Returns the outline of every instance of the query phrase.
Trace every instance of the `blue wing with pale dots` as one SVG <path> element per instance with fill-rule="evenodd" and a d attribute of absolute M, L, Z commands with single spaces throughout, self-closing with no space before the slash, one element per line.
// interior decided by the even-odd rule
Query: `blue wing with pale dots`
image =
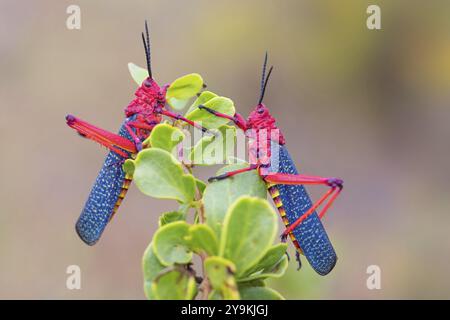
<path fill-rule="evenodd" d="M 292 233 L 300 248 L 310 264 L 317 273 L 321 275 L 327 275 L 334 267 L 337 260 L 337 256 L 319 217 L 315 211 L 297 227 Z M 302 185 L 287 185 L 277 184 L 276 188 L 279 194 L 278 196 L 279 204 L 277 204 L 278 209 L 287 221 L 285 221 L 288 225 L 294 222 L 308 210 L 312 206 L 312 202 L 304 186 Z M 287 150 L 283 145 L 277 145 L 274 147 L 279 147 L 278 152 L 279 158 L 273 157 L 274 153 L 272 152 L 271 172 L 275 172 L 291 174 L 298 174 L 296 167 Z"/>
<path fill-rule="evenodd" d="M 79 218 L 76 224 L 76 230 L 80 238 L 88 245 L 94 245 L 100 238 L 106 226 L 119 206 L 125 194 L 131 180 L 127 179 L 122 167 L 123 162 L 127 159 L 111 150 L 107 156 L 94 184 Z M 118 134 L 128 139 L 132 140 L 123 123 Z"/>

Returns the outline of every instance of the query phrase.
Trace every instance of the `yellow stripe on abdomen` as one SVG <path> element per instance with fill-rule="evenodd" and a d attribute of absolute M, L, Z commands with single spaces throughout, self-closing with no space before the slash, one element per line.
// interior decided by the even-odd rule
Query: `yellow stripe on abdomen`
<path fill-rule="evenodd" d="M 110 221 L 111 221 L 121 204 L 123 199 L 124 199 L 131 183 L 132 179 L 125 177 L 125 179 L 121 189 L 121 191 L 115 204 L 113 211 L 109 220 Z"/>
<path fill-rule="evenodd" d="M 284 223 L 286 228 L 290 226 L 289 220 L 288 220 L 286 215 L 286 211 L 283 205 L 279 190 L 276 185 L 272 184 L 267 184 L 267 189 L 273 200 L 275 205 L 277 208 Z M 303 252 L 299 245 L 299 244 L 292 232 L 290 232 L 289 235 L 290 238 L 297 250 L 302 254 L 303 254 Z"/>

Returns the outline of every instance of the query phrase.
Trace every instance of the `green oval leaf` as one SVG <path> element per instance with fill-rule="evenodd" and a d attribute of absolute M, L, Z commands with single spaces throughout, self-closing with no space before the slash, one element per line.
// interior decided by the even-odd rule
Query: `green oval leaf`
<path fill-rule="evenodd" d="M 257 279 L 242 282 L 244 281 L 240 281 L 239 280 L 238 285 L 240 289 L 246 286 L 251 287 L 265 287 L 266 285 L 265 281 L 261 279 Z"/>
<path fill-rule="evenodd" d="M 126 174 L 130 177 L 133 177 L 135 168 L 134 161 L 135 160 L 130 159 L 126 159 L 123 165 L 123 169 Z"/>
<path fill-rule="evenodd" d="M 154 252 L 161 264 L 168 266 L 175 263 L 182 264 L 186 264 L 190 262 L 192 258 L 192 251 L 190 250 L 188 241 L 186 240 L 189 235 L 189 225 L 183 221 L 177 221 L 163 226 L 155 233 L 153 241 L 154 245 Z"/>
<path fill-rule="evenodd" d="M 176 221 L 180 221 L 184 220 L 185 216 L 182 212 L 176 211 L 169 211 L 171 212 L 166 212 L 161 215 L 159 219 L 159 225 L 160 227 L 165 225 Z"/>
<path fill-rule="evenodd" d="M 234 150 L 236 143 L 236 128 L 233 126 L 224 125 L 219 127 L 215 136 L 205 136 L 199 140 L 189 154 L 189 159 L 192 164 L 199 165 L 206 165 L 223 164 L 229 162 L 231 157 L 234 156 Z"/>
<path fill-rule="evenodd" d="M 223 221 L 226 213 L 231 204 L 238 198 L 244 195 L 252 196 L 266 199 L 267 195 L 267 190 L 265 184 L 258 174 L 256 170 L 252 170 L 252 171 L 241 173 L 229 178 L 214 182 L 208 185 L 207 186 L 204 193 L 203 200 L 205 212 L 206 222 L 215 232 L 219 239 L 223 224 Z M 225 167 L 218 171 L 216 175 L 244 168 L 250 165 L 246 163 L 241 164 L 231 165 Z"/>
<path fill-rule="evenodd" d="M 195 178 L 196 185 L 200 193 L 203 194 L 206 187 L 206 183 L 199 179 Z"/>
<path fill-rule="evenodd" d="M 269 270 L 275 267 L 286 254 L 287 247 L 287 243 L 279 243 L 272 246 L 265 254 L 256 264 L 246 271 L 246 276 L 256 272 L 264 270 Z"/>
<path fill-rule="evenodd" d="M 184 172 L 180 163 L 168 152 L 164 150 L 156 148 L 150 148 L 139 152 L 134 163 L 135 168 L 133 177 L 136 185 L 140 191 L 147 195 L 157 198 L 166 199 L 174 199 L 184 203 L 189 203 L 194 199 L 195 193 L 195 180 L 193 176 Z"/>
<path fill-rule="evenodd" d="M 198 74 L 192 73 L 179 78 L 173 81 L 168 88 L 166 94 L 166 99 L 171 107 L 177 110 L 183 109 L 186 105 L 190 98 L 194 97 L 198 93 L 202 90 L 203 86 L 203 81 L 202 77 Z"/>
<path fill-rule="evenodd" d="M 212 286 L 214 290 L 221 293 L 223 299 L 228 300 L 235 300 L 239 299 L 239 295 L 238 288 L 235 281 L 234 276 L 235 268 L 234 264 L 230 261 L 221 257 L 214 256 L 206 258 L 204 263 L 206 272 Z"/>
<path fill-rule="evenodd" d="M 218 117 L 202 109 L 196 108 L 192 111 L 186 115 L 186 118 L 199 123 L 204 127 L 211 129 L 217 128 L 228 123 L 230 121 L 227 119 Z M 234 102 L 230 99 L 225 97 L 215 97 L 204 103 L 204 106 L 219 112 L 227 115 L 234 116 L 235 112 Z"/>
<path fill-rule="evenodd" d="M 155 278 L 165 267 L 158 259 L 154 253 L 152 242 L 146 249 L 143 256 L 142 261 L 142 266 L 144 278 L 144 292 L 148 300 L 149 299 L 154 299 L 151 288 L 152 282 Z"/>
<path fill-rule="evenodd" d="M 247 287 L 247 286 L 240 289 L 240 293 L 242 301 L 243 300 L 284 300 L 283 296 L 281 294 L 274 290 L 266 287 Z"/>
<path fill-rule="evenodd" d="M 182 131 L 178 128 L 166 123 L 160 123 L 153 128 L 150 135 L 143 143 L 145 145 L 149 145 L 154 148 L 159 148 L 167 151 L 171 153 L 176 145 L 178 145 L 185 137 Z"/>
<path fill-rule="evenodd" d="M 131 75 L 131 76 L 136 83 L 140 86 L 145 79 L 149 76 L 148 71 L 148 70 L 138 66 L 135 64 L 130 62 L 129 64 L 128 62 L 128 68 Z"/>
<path fill-rule="evenodd" d="M 179 269 L 175 269 L 158 276 L 152 284 L 152 293 L 156 300 L 190 300 L 194 298 L 196 294 L 196 285 L 194 276 L 190 274 L 184 270 Z"/>
<path fill-rule="evenodd" d="M 182 100 L 180 99 L 175 98 L 171 98 L 167 100 L 167 101 L 171 107 L 175 110 L 181 110 L 185 108 L 189 100 L 189 99 Z"/>
<path fill-rule="evenodd" d="M 214 93 L 209 91 L 203 91 L 194 102 L 188 109 L 185 114 L 187 115 L 188 114 L 195 109 L 200 105 L 204 105 L 206 102 L 218 96 Z"/>
<path fill-rule="evenodd" d="M 231 260 L 235 265 L 237 270 L 236 275 L 241 275 L 263 257 L 266 252 L 275 239 L 277 228 L 277 216 L 267 200 L 247 196 L 243 196 L 234 202 L 228 211 L 225 217 L 220 243 L 219 255 Z"/>
<path fill-rule="evenodd" d="M 218 251 L 218 240 L 211 228 L 204 224 L 197 224 L 191 226 L 189 230 L 189 243 L 191 250 L 197 253 L 201 253 L 203 252 L 209 255 L 217 255 Z"/>
<path fill-rule="evenodd" d="M 243 277 L 238 280 L 240 282 L 245 282 L 257 280 L 264 280 L 268 278 L 279 278 L 284 275 L 288 267 L 288 261 L 287 256 L 283 256 L 277 263 L 271 266 L 252 274 Z"/>
<path fill-rule="evenodd" d="M 215 164 L 215 159 L 209 154 L 205 151 L 207 146 L 212 145 L 214 144 L 215 138 L 214 136 L 206 135 L 200 139 L 194 146 L 195 147 L 190 148 L 189 154 L 188 158 L 191 164 L 198 165 L 210 165 Z"/>

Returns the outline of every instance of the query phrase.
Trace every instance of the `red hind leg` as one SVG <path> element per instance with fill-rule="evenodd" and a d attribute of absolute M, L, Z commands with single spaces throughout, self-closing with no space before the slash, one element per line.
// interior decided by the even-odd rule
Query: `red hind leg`
<path fill-rule="evenodd" d="M 136 145 L 131 141 L 119 135 L 105 130 L 97 127 L 82 120 L 71 115 L 67 115 L 66 118 L 67 124 L 72 128 L 76 130 L 82 136 L 97 142 L 120 155 L 125 158 L 129 157 L 125 151 L 132 153 L 136 153 L 137 151 Z"/>
<path fill-rule="evenodd" d="M 282 235 L 282 239 L 285 240 L 289 233 L 291 232 L 314 212 L 320 206 L 325 203 L 324 207 L 319 213 L 319 218 L 322 219 L 325 214 L 340 193 L 343 188 L 343 180 L 336 178 L 325 178 L 313 176 L 277 173 L 271 174 L 263 175 L 263 179 L 267 182 L 275 184 L 282 184 L 295 185 L 306 184 L 325 185 L 331 188 L 309 209 L 285 230 Z"/>

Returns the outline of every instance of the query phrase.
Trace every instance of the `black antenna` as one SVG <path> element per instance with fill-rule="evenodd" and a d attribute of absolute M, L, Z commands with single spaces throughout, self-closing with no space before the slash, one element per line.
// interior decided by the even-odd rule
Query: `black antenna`
<path fill-rule="evenodd" d="M 267 60 L 268 56 L 266 51 L 264 62 L 263 65 L 262 77 L 261 80 L 260 97 L 258 103 L 258 105 L 262 103 L 264 96 L 266 88 L 268 81 L 269 78 L 273 69 L 273 66 L 271 66 L 267 75 L 267 77 L 265 77 L 267 62 Z"/>
<path fill-rule="evenodd" d="M 260 88 L 260 98 L 261 96 L 263 91 L 265 79 L 266 65 L 267 67 L 268 54 L 266 50 L 264 61 L 263 63 L 262 74 Z"/>
<path fill-rule="evenodd" d="M 148 73 L 149 73 L 149 77 L 152 78 L 151 63 L 151 59 L 150 42 L 149 33 L 148 29 L 147 20 L 145 20 L 145 27 L 146 37 L 145 37 L 143 32 L 141 33 L 144 46 L 146 56 Z"/>

